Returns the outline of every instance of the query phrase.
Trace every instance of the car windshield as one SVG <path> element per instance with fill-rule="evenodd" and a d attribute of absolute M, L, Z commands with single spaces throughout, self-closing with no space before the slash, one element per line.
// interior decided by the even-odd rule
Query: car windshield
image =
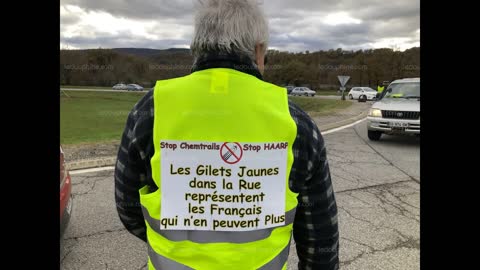
<path fill-rule="evenodd" d="M 398 83 L 390 85 L 384 97 L 385 98 L 420 98 L 420 83 L 418 82 L 413 82 L 409 83 Z"/>

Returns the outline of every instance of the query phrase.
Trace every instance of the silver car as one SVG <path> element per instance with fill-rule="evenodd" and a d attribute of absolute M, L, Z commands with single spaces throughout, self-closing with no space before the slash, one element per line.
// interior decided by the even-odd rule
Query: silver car
<path fill-rule="evenodd" d="M 127 86 L 127 90 L 130 91 L 143 91 L 143 87 L 137 84 L 128 84 Z"/>
<path fill-rule="evenodd" d="M 368 138 L 375 141 L 380 139 L 382 134 L 420 134 L 420 78 L 407 78 L 393 81 L 382 94 L 379 100 L 373 104 L 369 112 L 367 119 Z"/>
<path fill-rule="evenodd" d="M 311 96 L 313 97 L 316 93 L 316 92 L 312 90 L 307 87 L 296 87 L 291 91 L 290 95 L 295 96 Z"/>
<path fill-rule="evenodd" d="M 117 84 L 112 87 L 114 91 L 115 90 L 125 90 L 127 89 L 127 85 L 123 84 L 124 83 L 121 83 Z"/>

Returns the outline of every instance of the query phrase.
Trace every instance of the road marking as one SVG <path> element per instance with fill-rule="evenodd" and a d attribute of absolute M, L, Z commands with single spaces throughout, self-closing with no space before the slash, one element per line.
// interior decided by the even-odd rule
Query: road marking
<path fill-rule="evenodd" d="M 115 167 L 113 166 L 106 166 L 108 167 L 103 167 L 88 169 L 77 170 L 71 171 L 70 172 L 71 175 L 74 175 L 87 173 L 105 171 L 110 170 L 114 170 Z M 366 117 L 364 118 L 359 120 L 353 123 L 343 126 L 320 133 L 323 135 L 326 135 L 332 133 L 348 128 L 362 122 L 363 121 L 367 119 Z"/>
<path fill-rule="evenodd" d="M 358 124 L 367 119 L 367 117 L 364 118 L 359 120 L 353 123 L 343 126 L 333 129 L 329 130 L 325 132 L 321 132 L 322 135 L 327 135 L 327 134 L 336 132 L 353 126 Z"/>
<path fill-rule="evenodd" d="M 97 172 L 110 170 L 114 170 L 115 167 L 113 166 L 106 166 L 108 167 L 103 167 L 87 169 L 78 170 L 70 171 L 70 175 L 84 174 L 85 173 Z"/>

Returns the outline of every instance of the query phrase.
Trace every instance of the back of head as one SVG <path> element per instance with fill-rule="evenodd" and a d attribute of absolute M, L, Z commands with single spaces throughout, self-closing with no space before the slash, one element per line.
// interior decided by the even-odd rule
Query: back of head
<path fill-rule="evenodd" d="M 267 50 L 269 36 L 268 31 L 268 24 L 262 11 L 258 3 L 254 0 L 206 0 L 199 3 L 195 18 L 195 24 L 194 37 L 191 44 L 191 48 L 194 58 L 196 58 L 208 52 L 215 52 L 232 53 L 248 57 L 253 61 L 255 58 L 255 44 L 264 44 L 264 50 Z"/>

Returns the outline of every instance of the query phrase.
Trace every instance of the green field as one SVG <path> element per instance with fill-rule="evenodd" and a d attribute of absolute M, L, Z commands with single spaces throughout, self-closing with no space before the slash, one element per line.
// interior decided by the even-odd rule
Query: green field
<path fill-rule="evenodd" d="M 60 98 L 60 138 L 62 144 L 73 144 L 89 142 L 120 140 L 126 121 L 128 115 L 138 100 L 146 94 L 139 92 L 124 93 L 106 92 L 95 92 L 65 91 L 69 97 L 62 94 Z"/>
<path fill-rule="evenodd" d="M 68 96 L 61 94 L 60 99 L 60 132 L 61 144 L 66 145 L 70 144 L 91 143 L 115 141 L 119 141 L 124 128 L 128 114 L 136 103 L 146 93 L 138 92 L 121 93 L 109 92 L 103 92 L 65 91 Z M 295 103 L 314 116 L 328 114 L 342 108 L 348 107 L 352 103 L 347 101 L 331 100 L 307 97 L 288 97 Z"/>
<path fill-rule="evenodd" d="M 309 113 L 310 116 L 320 116 L 330 114 L 342 109 L 349 107 L 352 103 L 348 101 L 337 100 L 329 99 L 324 99 L 308 97 L 291 97 L 290 95 L 289 99 L 300 107 L 305 111 Z"/>

